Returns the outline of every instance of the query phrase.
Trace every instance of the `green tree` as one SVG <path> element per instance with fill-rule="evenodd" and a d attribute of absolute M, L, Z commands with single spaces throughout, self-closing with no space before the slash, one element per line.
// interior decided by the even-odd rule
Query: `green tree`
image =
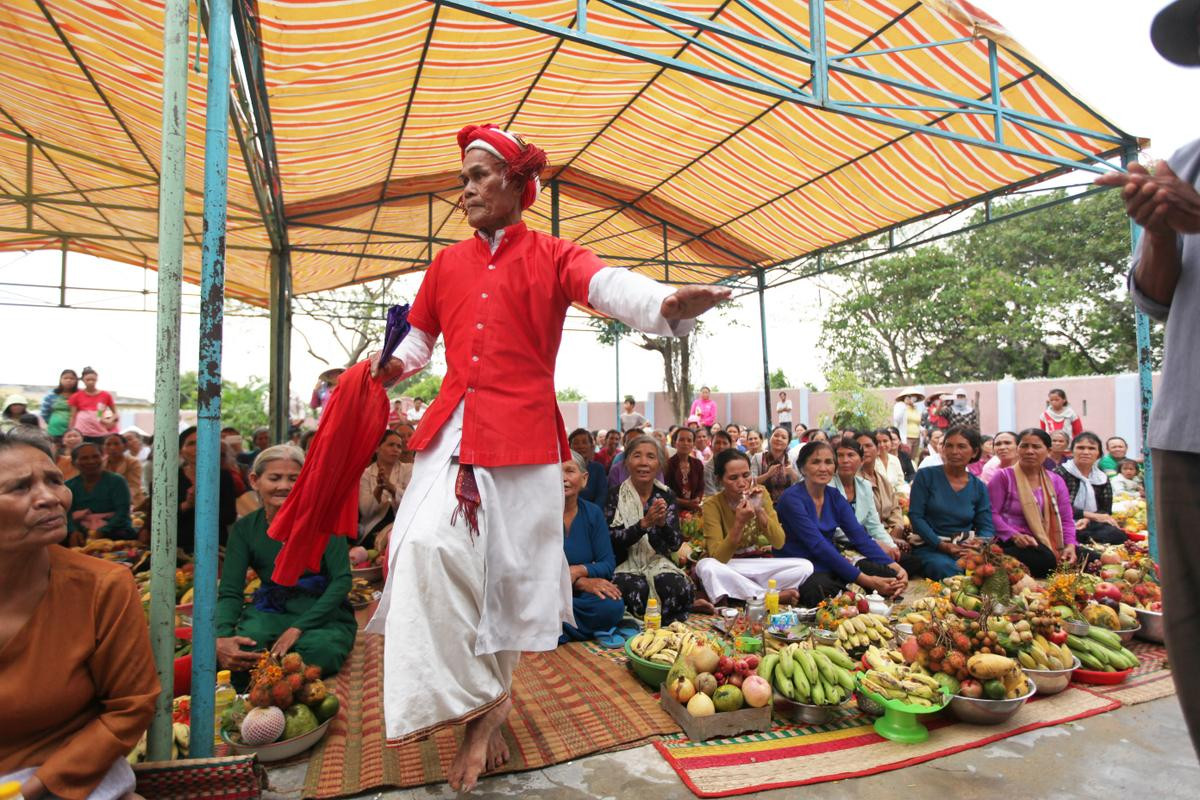
<path fill-rule="evenodd" d="M 389 277 L 328 291 L 294 297 L 294 309 L 296 314 L 307 316 L 327 326 L 331 335 L 322 339 L 320 348 L 315 347 L 300 328 L 294 328 L 304 341 L 308 353 L 325 364 L 349 368 L 362 359 L 369 349 L 377 349 L 382 342 L 386 324 L 387 307 L 396 301 L 392 290 L 396 277 Z M 340 353 L 331 355 L 326 349 L 329 343 L 335 344 Z"/>
<path fill-rule="evenodd" d="M 789 388 L 791 384 L 781 368 L 776 370 L 769 375 L 769 386 L 773 389 L 782 389 Z"/>
<path fill-rule="evenodd" d="M 427 365 L 425 368 L 400 381 L 391 388 L 388 393 L 390 398 L 398 398 L 404 396 L 410 397 L 414 399 L 419 398 L 427 403 L 431 402 L 437 396 L 443 380 L 441 376 L 433 374 Z"/>
<path fill-rule="evenodd" d="M 821 344 L 826 354 L 826 370 L 849 369 L 871 385 L 998 379 L 1007 374 L 1020 378 L 1116 373 L 1137 367 L 1133 309 L 1124 286 L 1129 254 L 1128 224 L 1117 193 L 1110 192 L 1032 212 L 963 234 L 946 247 L 930 246 L 852 266 L 843 275 L 842 289 L 830 288 L 838 300 L 824 321 Z M 1029 208 L 1045 201 L 1021 197 L 994 205 L 993 214 L 1004 214 Z M 982 221 L 982 210 L 970 222 Z"/>
<path fill-rule="evenodd" d="M 235 427 L 248 442 L 254 429 L 268 424 L 267 404 L 269 392 L 269 385 L 261 379 L 252 376 L 244 385 L 232 380 L 223 380 L 221 388 L 221 427 Z M 197 373 L 193 371 L 180 374 L 180 407 L 184 409 L 195 409 L 197 405 Z"/>
<path fill-rule="evenodd" d="M 832 420 L 826 415 L 822 415 L 820 422 L 821 427 L 829 427 L 829 422 L 837 430 L 853 429 L 858 430 L 868 430 L 877 428 L 886 423 L 888 416 L 888 406 L 880 397 L 866 387 L 853 371 L 838 367 L 831 372 L 827 389 L 830 393 L 833 410 Z"/>
<path fill-rule="evenodd" d="M 565 402 L 577 402 L 586 401 L 587 398 L 577 389 L 573 387 L 567 387 L 563 389 L 557 390 L 556 395 L 558 401 Z"/>

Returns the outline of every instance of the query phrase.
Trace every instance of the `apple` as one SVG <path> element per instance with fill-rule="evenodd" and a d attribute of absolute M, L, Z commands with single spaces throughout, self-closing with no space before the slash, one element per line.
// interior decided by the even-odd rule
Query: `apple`
<path fill-rule="evenodd" d="M 1101 554 L 1100 561 L 1101 565 L 1119 565 L 1122 563 L 1119 555 L 1113 550 L 1107 550 Z"/>
<path fill-rule="evenodd" d="M 1105 581 L 1097 584 L 1093 592 L 1093 596 L 1098 599 L 1106 598 L 1110 598 L 1115 601 L 1119 602 L 1121 597 L 1121 589 L 1112 583 Z"/>
<path fill-rule="evenodd" d="M 759 656 L 751 654 L 746 659 L 746 663 L 749 669 L 753 671 L 757 669 L 760 663 Z"/>
<path fill-rule="evenodd" d="M 962 680 L 960 685 L 958 694 L 965 697 L 972 698 L 980 698 L 983 693 L 983 688 L 981 683 L 973 679 Z"/>
<path fill-rule="evenodd" d="M 869 601 L 865 598 L 859 598 L 856 605 L 857 609 L 859 613 L 864 614 L 868 613 L 870 610 Z"/>
<path fill-rule="evenodd" d="M 733 671 L 733 660 L 727 656 L 721 656 L 718 661 L 717 669 L 717 673 L 727 675 Z"/>
<path fill-rule="evenodd" d="M 746 676 L 741 673 L 735 673 L 728 679 L 728 684 L 739 688 L 741 687 Z"/>
<path fill-rule="evenodd" d="M 1060 627 L 1055 627 L 1051 632 L 1048 638 L 1050 642 L 1056 645 L 1064 645 L 1068 640 L 1068 633 Z"/>
<path fill-rule="evenodd" d="M 745 675 L 749 672 L 746 660 L 742 658 L 734 659 L 733 665 L 734 671 L 738 674 Z"/>

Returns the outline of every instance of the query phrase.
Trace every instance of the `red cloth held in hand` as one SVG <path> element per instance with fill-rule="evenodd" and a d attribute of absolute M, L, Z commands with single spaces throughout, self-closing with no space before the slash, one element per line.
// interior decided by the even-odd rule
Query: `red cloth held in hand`
<path fill-rule="evenodd" d="M 322 415 L 318 430 L 311 442 L 304 467 L 293 489 L 267 530 L 270 537 L 285 542 L 273 569 L 273 582 L 291 587 L 305 571 L 318 571 L 330 535 L 356 536 L 358 527 L 358 494 L 360 478 L 378 447 L 387 425 L 389 403 L 380 378 L 371 376 L 370 361 L 363 361 L 343 373 Z"/>

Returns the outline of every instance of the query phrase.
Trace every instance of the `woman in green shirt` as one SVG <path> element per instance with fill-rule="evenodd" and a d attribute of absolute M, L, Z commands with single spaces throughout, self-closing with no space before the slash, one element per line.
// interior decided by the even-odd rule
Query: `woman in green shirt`
<path fill-rule="evenodd" d="M 40 414 L 47 424 L 47 432 L 56 444 L 61 442 L 63 434 L 68 430 L 72 411 L 67 399 L 78 389 L 78 376 L 74 370 L 67 369 L 62 371 L 58 386 L 51 392 L 45 395 L 42 401 Z"/>
<path fill-rule="evenodd" d="M 121 476 L 103 469 L 100 448 L 94 444 L 82 443 L 71 452 L 71 461 L 80 473 L 66 481 L 66 486 L 71 490 L 72 500 L 69 523 L 70 537 L 72 545 L 83 545 L 89 532 L 94 532 L 97 536 L 115 539 L 136 539 L 138 534 L 132 529 L 130 492 L 126 482 Z"/>
<path fill-rule="evenodd" d="M 346 597 L 352 584 L 346 537 L 331 536 L 318 573 L 305 573 L 295 587 L 284 587 L 272 581 L 273 568 L 283 543 L 267 536 L 268 523 L 280 509 L 298 477 L 304 458 L 303 452 L 291 445 L 279 445 L 262 450 L 254 461 L 250 481 L 263 506 L 232 525 L 224 559 L 216 609 L 217 658 L 222 668 L 242 673 L 253 667 L 264 649 L 279 657 L 295 650 L 307 664 L 320 666 L 325 676 L 337 672 L 353 646 L 358 625 Z M 247 568 L 252 568 L 262 581 L 249 603 L 244 598 Z"/>

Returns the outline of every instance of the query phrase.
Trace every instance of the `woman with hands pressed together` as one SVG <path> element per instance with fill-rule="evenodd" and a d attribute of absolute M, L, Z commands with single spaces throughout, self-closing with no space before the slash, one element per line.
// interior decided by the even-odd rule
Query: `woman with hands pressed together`
<path fill-rule="evenodd" d="M 672 555 L 684 542 L 679 526 L 673 492 L 655 478 L 667 460 L 657 442 L 651 436 L 639 435 L 626 444 L 624 461 L 630 476 L 610 493 L 606 513 L 617 566 L 612 582 L 621 590 L 626 607 L 633 616 L 643 617 L 649 596 L 657 596 L 663 624 L 684 619 L 693 602 L 694 588 L 688 576 L 673 563 Z"/>
<path fill-rule="evenodd" d="M 1043 579 L 1060 564 L 1073 564 L 1076 560 L 1076 540 L 1070 501 L 1066 485 L 1059 476 L 1046 470 L 1043 465 L 1049 449 L 1050 436 L 1039 428 L 1029 428 L 1018 435 L 1018 464 L 997 471 L 987 486 L 993 515 L 996 540 L 1006 553 L 1024 563 L 1034 578 Z"/>
<path fill-rule="evenodd" d="M 804 480 L 784 492 L 777 506 L 777 512 L 786 534 L 784 545 L 775 550 L 776 556 L 806 558 L 813 563 L 815 572 L 799 589 L 799 602 L 806 606 L 816 606 L 823 598 L 839 593 L 850 583 L 885 596 L 898 596 L 906 589 L 908 577 L 906 571 L 880 548 L 855 517 L 854 508 L 830 484 L 836 473 L 834 451 L 828 442 L 810 441 L 797 454 L 797 463 Z M 839 527 L 844 532 L 848 543 L 862 558 L 853 562 L 838 549 L 834 535 Z"/>
<path fill-rule="evenodd" d="M 714 460 L 714 471 L 721 490 L 705 500 L 703 507 L 703 522 L 707 556 L 699 561 L 695 568 L 696 577 L 701 581 L 710 600 L 717 603 L 729 597 L 744 601 L 756 596 L 764 596 L 770 579 L 775 579 L 782 604 L 793 604 L 799 599 L 797 589 L 813 572 L 813 564 L 805 558 L 758 558 L 764 547 L 778 548 L 783 546 L 785 538 L 768 491 L 753 479 L 749 460 L 745 454 L 731 449 L 719 453 Z"/>
<path fill-rule="evenodd" d="M 303 452 L 291 445 L 277 445 L 263 450 L 255 459 L 250 478 L 252 487 L 260 496 L 262 507 L 237 521 L 232 528 L 222 568 L 216 613 L 217 659 L 222 668 L 241 673 L 253 668 L 264 649 L 279 658 L 291 651 L 299 652 L 306 664 L 320 666 L 325 676 L 337 672 L 352 647 L 357 633 L 357 622 L 346 598 L 352 584 L 346 537 L 331 536 L 318 573 L 305 573 L 294 587 L 284 587 L 271 581 L 274 564 L 283 544 L 267 535 L 268 526 L 295 484 L 304 461 Z M 250 602 L 245 602 L 246 569 L 253 568 L 262 582 Z"/>
<path fill-rule="evenodd" d="M 766 446 L 762 451 L 751 456 L 750 467 L 756 483 L 766 488 L 772 501 L 777 501 L 782 492 L 800 480 L 799 474 L 792 465 L 788 453 L 788 446 L 790 442 L 790 434 L 786 428 L 779 426 L 773 430 Z"/>
<path fill-rule="evenodd" d="M 616 561 L 603 511 L 596 505 L 581 498 L 580 494 L 588 480 L 586 458 L 573 450 L 570 459 L 563 463 L 564 512 L 563 519 L 565 555 L 568 563 L 573 595 L 572 602 L 575 624 L 563 623 L 562 641 L 595 639 L 597 634 L 613 636 L 625 612 L 621 591 L 612 581 Z"/>

